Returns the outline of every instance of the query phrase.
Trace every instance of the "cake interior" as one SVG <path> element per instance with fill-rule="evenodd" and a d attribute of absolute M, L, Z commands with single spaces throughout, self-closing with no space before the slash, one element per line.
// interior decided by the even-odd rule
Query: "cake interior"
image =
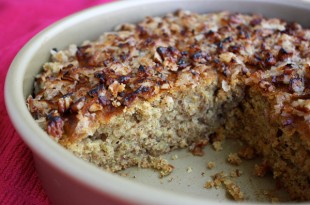
<path fill-rule="evenodd" d="M 309 167 L 307 144 L 302 143 L 301 134 L 298 130 L 287 129 L 279 119 L 273 119 L 272 107 L 275 100 L 262 95 L 261 91 L 256 88 L 247 88 L 237 85 L 228 92 L 224 92 L 213 81 L 211 85 L 201 86 L 194 88 L 189 88 L 159 97 L 149 102 L 139 102 L 125 113 L 110 120 L 108 125 L 101 127 L 93 137 L 84 139 L 80 142 L 68 146 L 67 148 L 79 157 L 96 165 L 112 172 L 119 171 L 134 166 L 145 168 L 153 168 L 159 170 L 161 176 L 165 176 L 173 171 L 173 166 L 168 161 L 160 156 L 173 150 L 188 147 L 194 154 L 206 145 L 229 138 L 238 138 L 254 149 L 257 154 L 262 156 L 264 164 L 268 170 L 273 172 L 274 178 L 282 184 L 289 192 L 293 199 L 307 200 L 310 195 L 309 178 L 307 171 Z"/>

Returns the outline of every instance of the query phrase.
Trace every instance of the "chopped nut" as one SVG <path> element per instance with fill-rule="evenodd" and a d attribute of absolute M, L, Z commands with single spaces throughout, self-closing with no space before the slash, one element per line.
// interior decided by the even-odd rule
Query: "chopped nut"
<path fill-rule="evenodd" d="M 82 109 L 85 103 L 85 100 L 87 100 L 83 97 L 81 98 L 71 105 L 70 109 L 74 112 L 77 112 Z"/>
<path fill-rule="evenodd" d="M 95 103 L 91 105 L 88 110 L 90 111 L 88 112 L 94 112 L 98 111 L 102 109 L 102 106 L 99 104 Z"/>
<path fill-rule="evenodd" d="M 121 104 L 119 101 L 113 101 L 112 104 L 114 107 L 118 107 L 122 105 Z"/>
<path fill-rule="evenodd" d="M 109 87 L 108 89 L 109 89 L 114 97 L 116 97 L 118 94 L 119 93 L 123 91 L 124 91 L 125 87 L 125 84 L 121 83 L 121 85 L 118 81 L 114 81 Z"/>
<path fill-rule="evenodd" d="M 222 80 L 222 89 L 226 92 L 228 92 L 231 88 L 229 84 L 226 82 L 228 81 Z"/>
<path fill-rule="evenodd" d="M 48 134 L 52 136 L 57 139 L 58 139 L 62 136 L 63 132 L 64 121 L 63 123 L 63 121 L 57 112 L 52 112 L 54 113 L 49 114 L 47 118 L 48 122 L 47 130 Z"/>
<path fill-rule="evenodd" d="M 167 83 L 166 83 L 162 85 L 161 84 L 161 89 L 169 89 L 170 87 L 171 86 Z"/>
<path fill-rule="evenodd" d="M 72 103 L 72 99 L 69 97 L 65 97 L 63 98 L 59 98 L 58 103 L 58 111 L 59 113 L 63 113 L 70 108 L 70 107 Z"/>
<path fill-rule="evenodd" d="M 230 63 L 231 61 L 235 56 L 235 54 L 230 52 L 226 52 L 226 53 L 219 54 L 221 55 L 219 56 L 221 60 L 227 63 Z"/>

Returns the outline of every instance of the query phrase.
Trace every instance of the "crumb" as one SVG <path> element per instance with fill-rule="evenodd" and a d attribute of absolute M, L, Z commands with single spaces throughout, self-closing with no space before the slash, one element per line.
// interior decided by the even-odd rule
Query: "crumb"
<path fill-rule="evenodd" d="M 215 162 L 209 161 L 207 165 L 208 170 L 209 169 L 213 169 L 215 166 Z"/>
<path fill-rule="evenodd" d="M 216 142 L 212 142 L 214 143 L 212 144 L 215 151 L 221 151 L 223 149 L 222 146 L 222 142 L 220 141 L 214 141 Z"/>
<path fill-rule="evenodd" d="M 242 171 L 238 170 L 240 169 L 236 169 L 230 172 L 230 177 L 237 178 L 235 177 L 240 177 L 242 175 Z"/>
<path fill-rule="evenodd" d="M 255 164 L 254 168 L 255 170 L 255 176 L 262 177 L 263 177 L 270 171 L 270 167 L 266 164 L 268 163 L 263 162 L 260 164 Z"/>
<path fill-rule="evenodd" d="M 187 173 L 191 173 L 192 172 L 192 168 L 191 167 L 187 167 Z"/>
<path fill-rule="evenodd" d="M 135 179 L 137 177 L 134 175 L 135 176 L 131 177 Z"/>
<path fill-rule="evenodd" d="M 236 201 L 243 201 L 244 199 L 244 194 L 240 189 L 240 187 L 233 182 L 224 172 L 219 172 L 212 176 L 212 180 L 211 181 L 207 181 L 204 185 L 204 188 L 209 189 L 214 188 L 218 189 L 216 188 L 222 187 L 223 184 L 224 186 L 224 187 L 229 195 Z M 240 176 L 240 172 L 237 168 L 234 172 L 236 176 L 237 175 Z"/>
<path fill-rule="evenodd" d="M 120 173 L 119 175 L 123 177 L 128 177 L 129 174 L 127 173 Z"/>
<path fill-rule="evenodd" d="M 205 183 L 204 188 L 209 189 L 213 188 L 214 186 L 214 182 L 213 181 L 209 181 Z"/>
<path fill-rule="evenodd" d="M 251 147 L 248 146 L 241 148 L 238 153 L 238 156 L 242 158 L 242 159 L 246 159 L 249 160 L 254 158 L 256 154 L 254 149 Z"/>
<path fill-rule="evenodd" d="M 172 156 L 171 159 L 174 160 L 178 159 L 178 155 L 176 154 Z"/>
<path fill-rule="evenodd" d="M 203 172 L 201 172 L 201 176 L 204 176 L 206 174 Z"/>
<path fill-rule="evenodd" d="M 221 173 L 216 173 L 216 174 L 212 176 L 215 188 L 219 188 L 222 184 L 223 181 L 226 176 L 223 172 L 219 172 Z"/>
<path fill-rule="evenodd" d="M 230 153 L 228 156 L 227 160 L 230 164 L 235 165 L 239 165 L 243 162 L 242 161 L 238 155 L 237 153 Z"/>
<path fill-rule="evenodd" d="M 279 203 L 280 201 L 281 200 L 277 197 L 275 192 L 277 191 L 275 190 L 264 190 L 262 191 L 263 195 L 264 195 L 269 199 L 271 203 Z"/>
<path fill-rule="evenodd" d="M 244 194 L 240 189 L 240 187 L 230 180 L 229 179 L 225 179 L 223 183 L 225 186 L 226 190 L 230 195 L 231 196 L 232 196 L 235 201 L 243 201 L 244 199 Z"/>
<path fill-rule="evenodd" d="M 202 139 L 194 143 L 191 149 L 191 153 L 192 151 L 193 155 L 198 156 L 203 156 L 204 154 L 204 150 L 203 152 L 204 147 L 208 145 L 209 141 L 206 139 Z"/>
<path fill-rule="evenodd" d="M 171 177 L 168 179 L 168 182 L 173 182 L 171 181 L 175 178 Z"/>

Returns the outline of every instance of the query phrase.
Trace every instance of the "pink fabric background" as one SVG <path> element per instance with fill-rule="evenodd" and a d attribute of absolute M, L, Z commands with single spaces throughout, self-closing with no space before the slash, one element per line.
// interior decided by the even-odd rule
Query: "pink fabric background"
<path fill-rule="evenodd" d="M 22 141 L 14 129 L 10 121 L 5 108 L 4 99 L 4 87 L 5 77 L 10 64 L 17 53 L 26 42 L 37 33 L 52 23 L 70 14 L 89 7 L 111 1 L 112 0 L 0 0 L 0 205 L 9 205 L 13 204 L 20 205 L 24 204 L 43 205 L 51 204 L 50 203 L 40 183 L 35 170 L 31 152 Z"/>

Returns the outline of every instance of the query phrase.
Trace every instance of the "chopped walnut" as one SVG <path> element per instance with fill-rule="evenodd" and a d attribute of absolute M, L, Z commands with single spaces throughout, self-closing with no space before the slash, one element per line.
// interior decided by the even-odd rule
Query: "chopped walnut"
<path fill-rule="evenodd" d="M 58 139 L 62 136 L 63 132 L 63 129 L 64 123 L 60 116 L 57 112 L 52 112 L 54 113 L 49 114 L 47 118 L 48 123 L 47 130 L 48 134 L 52 136 L 56 139 Z"/>
<path fill-rule="evenodd" d="M 121 83 L 121 85 L 118 81 L 114 81 L 109 87 L 109 89 L 114 97 L 116 97 L 118 94 L 119 93 L 123 91 L 124 91 L 125 87 L 125 84 Z"/>

